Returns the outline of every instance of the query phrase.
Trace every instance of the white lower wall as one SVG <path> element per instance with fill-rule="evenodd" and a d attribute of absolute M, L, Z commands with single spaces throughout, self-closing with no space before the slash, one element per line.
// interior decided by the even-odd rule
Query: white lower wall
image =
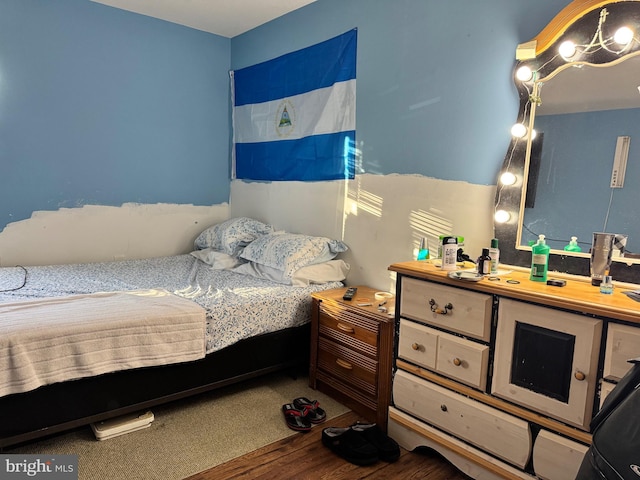
<path fill-rule="evenodd" d="M 416 175 L 375 175 L 365 174 L 348 181 L 314 182 L 283 182 L 263 183 L 234 180 L 231 185 L 230 204 L 203 206 L 164 204 L 125 204 L 119 207 L 97 206 L 34 212 L 31 218 L 10 224 L 0 233 L 0 266 L 37 265 L 103 261 L 170 255 L 191 252 L 194 238 L 208 226 L 236 216 L 249 216 L 272 224 L 277 228 L 291 232 L 325 236 L 342 240 L 351 248 L 342 256 L 352 267 L 346 283 L 353 285 L 361 284 L 387 291 L 395 291 L 395 277 L 386 268 L 392 263 L 414 259 L 420 239 L 425 236 L 435 241 L 440 234 L 452 233 L 465 237 L 464 251 L 475 259 L 484 247 L 488 247 L 493 234 L 492 217 L 495 187 L 435 179 Z"/>
<path fill-rule="evenodd" d="M 291 232 L 326 236 L 344 241 L 351 248 L 343 257 L 352 267 L 346 283 L 353 285 L 361 284 L 387 291 L 395 291 L 395 278 L 386 268 L 392 263 L 414 259 L 420 238 L 426 235 L 434 240 L 441 234 L 451 233 L 465 237 L 464 251 L 474 259 L 479 256 L 483 247 L 489 247 L 493 232 L 493 210 L 495 186 L 474 185 L 465 182 L 441 180 L 415 175 L 373 175 L 365 174 L 348 181 L 315 182 L 311 183 L 295 182 L 254 183 L 236 180 L 231 183 L 230 216 L 249 216 L 272 224 L 277 228 Z"/>
<path fill-rule="evenodd" d="M 0 234 L 0 266 L 29 265 L 43 265 L 145 258 L 186 253 L 192 250 L 194 239 L 204 228 L 229 218 L 229 207 L 227 203 L 211 206 L 178 205 L 172 204 L 137 204 L 129 203 L 119 207 L 99 206 L 86 206 L 79 208 L 67 208 L 54 211 L 35 211 L 31 218 L 7 225 Z"/>

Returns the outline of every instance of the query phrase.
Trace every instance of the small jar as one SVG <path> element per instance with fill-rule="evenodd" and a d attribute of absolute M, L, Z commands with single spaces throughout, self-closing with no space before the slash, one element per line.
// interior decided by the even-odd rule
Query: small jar
<path fill-rule="evenodd" d="M 600 293 L 605 294 L 612 294 L 614 289 L 614 288 L 612 281 L 612 277 L 609 275 L 605 275 L 607 276 L 604 276 L 602 281 L 600 285 Z"/>

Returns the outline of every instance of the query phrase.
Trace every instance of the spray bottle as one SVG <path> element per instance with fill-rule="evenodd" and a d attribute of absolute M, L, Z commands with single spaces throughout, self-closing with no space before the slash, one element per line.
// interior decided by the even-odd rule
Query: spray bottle
<path fill-rule="evenodd" d="M 544 235 L 540 234 L 537 243 L 532 246 L 532 261 L 530 279 L 533 281 L 546 282 L 547 278 L 548 262 L 550 248 L 546 244 Z"/>

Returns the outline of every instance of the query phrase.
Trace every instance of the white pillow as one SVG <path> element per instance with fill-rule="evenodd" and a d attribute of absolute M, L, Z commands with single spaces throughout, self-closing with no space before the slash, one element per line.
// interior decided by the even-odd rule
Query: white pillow
<path fill-rule="evenodd" d="M 206 248 L 201 250 L 197 250 L 189 253 L 194 257 L 209 265 L 214 269 L 230 269 L 236 267 L 242 262 L 239 258 L 217 251 L 212 248 Z"/>
<path fill-rule="evenodd" d="M 321 263 L 334 259 L 338 253 L 344 252 L 348 249 L 347 245 L 340 241 L 322 237 L 317 237 L 299 234 L 281 233 L 275 233 L 261 236 L 249 244 L 242 250 L 240 257 L 246 260 L 283 271 L 286 276 L 291 277 L 294 272 L 305 266 Z"/>
<path fill-rule="evenodd" d="M 287 276 L 282 270 L 252 262 L 248 262 L 240 265 L 232 269 L 234 272 L 259 278 L 268 280 L 277 283 L 299 287 L 303 287 L 312 284 L 320 284 L 344 280 L 350 268 L 350 266 L 342 260 L 332 260 L 321 264 L 311 265 L 300 269 L 295 272 L 293 277 Z"/>
<path fill-rule="evenodd" d="M 296 271 L 291 278 L 291 284 L 295 286 L 306 286 L 310 284 L 321 284 L 345 280 L 351 266 L 342 260 L 331 260 L 323 263 L 306 266 Z"/>

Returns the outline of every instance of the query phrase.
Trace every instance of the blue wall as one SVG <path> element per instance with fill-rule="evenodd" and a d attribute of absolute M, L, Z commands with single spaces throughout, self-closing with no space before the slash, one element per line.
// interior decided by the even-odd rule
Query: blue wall
<path fill-rule="evenodd" d="M 511 77 L 517 45 L 534 37 L 570 1 L 566 0 L 454 0 L 319 0 L 312 4 L 231 40 L 232 69 L 238 69 L 322 41 L 356 27 L 358 32 L 357 97 L 357 141 L 362 152 L 362 172 L 416 174 L 448 180 L 462 180 L 475 184 L 494 185 L 510 139 L 510 127 L 515 122 L 518 108 L 517 94 Z"/>
<path fill-rule="evenodd" d="M 640 154 L 640 108 L 583 113 L 537 116 L 535 123 L 536 130 L 543 133 L 542 153 L 534 208 L 525 210 L 524 228 L 521 242 L 526 245 L 531 240 L 537 240 L 539 234 L 546 234 L 550 247 L 561 249 L 567 244 L 571 236 L 577 236 L 583 251 L 588 252 L 592 242 L 592 233 L 603 231 L 628 235 L 628 251 L 640 252 L 640 228 L 636 206 L 640 204 L 640 168 L 638 161 Z M 617 136 L 631 136 L 628 165 L 622 189 L 610 189 L 610 183 Z"/>
<path fill-rule="evenodd" d="M 229 201 L 229 90 L 230 40 L 225 38 L 84 0 L 3 0 L 0 4 L 0 223 L 0 231 L 7 223 L 31 217 L 31 212 L 92 204 L 118 206 L 125 202 L 211 205 Z"/>
<path fill-rule="evenodd" d="M 359 31 L 357 122 L 358 141 L 362 154 L 361 172 L 416 174 L 483 185 L 494 184 L 508 144 L 509 130 L 517 114 L 517 95 L 511 78 L 516 44 L 529 40 L 567 4 L 569 0 L 452 0 L 321 0 L 231 40 L 98 4 L 87 0 L 1 0 L 0 15 L 0 230 L 8 223 L 30 217 L 31 212 L 92 204 L 117 206 L 125 202 L 216 204 L 229 200 L 229 68 L 240 68 L 322 41 L 356 27 Z"/>

